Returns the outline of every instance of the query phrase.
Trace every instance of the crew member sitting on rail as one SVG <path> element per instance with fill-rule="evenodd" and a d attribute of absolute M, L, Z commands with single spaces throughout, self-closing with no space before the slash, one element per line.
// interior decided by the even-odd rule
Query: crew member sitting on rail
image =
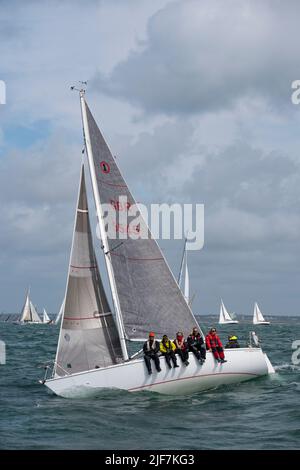
<path fill-rule="evenodd" d="M 194 327 L 191 334 L 188 336 L 187 341 L 189 349 L 189 351 L 193 352 L 197 359 L 202 363 L 204 363 L 206 358 L 206 350 L 204 345 L 204 341 L 197 327 Z"/>
<path fill-rule="evenodd" d="M 183 363 L 188 367 L 189 361 L 188 362 L 189 354 L 188 346 L 184 338 L 184 336 L 182 332 L 177 332 L 175 340 L 173 342 L 176 348 L 175 353 L 179 355 Z"/>
<path fill-rule="evenodd" d="M 169 339 L 167 335 L 164 335 L 160 344 L 160 352 L 165 356 L 167 364 L 170 369 L 172 368 L 171 364 L 171 360 L 172 360 L 174 367 L 179 367 L 177 364 L 177 360 L 175 354 L 176 345 L 170 340 Z"/>
<path fill-rule="evenodd" d="M 213 353 L 214 357 L 217 361 L 217 362 L 222 363 L 227 362 L 225 359 L 223 347 L 220 339 L 216 332 L 216 328 L 211 328 L 209 332 L 206 336 L 206 348 Z"/>
<path fill-rule="evenodd" d="M 154 360 L 157 371 L 160 372 L 161 370 L 160 365 L 160 361 L 158 355 L 158 353 L 160 349 L 160 343 L 154 339 L 156 335 L 152 332 L 150 332 L 149 335 L 149 340 L 145 342 L 143 346 L 144 358 L 149 375 L 152 374 L 151 361 L 151 359 Z"/>
<path fill-rule="evenodd" d="M 229 348 L 239 348 L 240 346 L 238 342 L 238 340 L 237 336 L 233 335 L 229 336 L 228 337 L 228 341 L 225 347 L 226 349 Z"/>

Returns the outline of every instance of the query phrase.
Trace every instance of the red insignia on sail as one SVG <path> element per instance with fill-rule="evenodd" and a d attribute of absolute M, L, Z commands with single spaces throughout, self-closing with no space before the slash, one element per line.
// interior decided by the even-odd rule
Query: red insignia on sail
<path fill-rule="evenodd" d="M 102 161 L 100 164 L 100 166 L 102 173 L 106 174 L 110 172 L 110 166 L 106 161 Z"/>

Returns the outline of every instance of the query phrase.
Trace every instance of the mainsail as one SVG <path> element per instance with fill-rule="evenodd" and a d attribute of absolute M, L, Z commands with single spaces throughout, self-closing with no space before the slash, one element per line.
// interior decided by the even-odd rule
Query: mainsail
<path fill-rule="evenodd" d="M 146 338 L 150 330 L 154 330 L 159 338 L 166 334 L 173 338 L 178 329 L 188 334 L 195 325 L 199 326 L 180 289 L 157 243 L 152 237 L 140 213 L 137 208 L 134 217 L 128 215 L 128 208 L 137 207 L 132 195 L 85 101 L 82 93 L 81 99 L 85 136 L 91 174 L 95 175 L 97 188 L 93 187 L 96 204 L 98 196 L 102 204 L 108 204 L 115 210 L 117 218 L 114 237 L 107 233 L 107 240 L 108 250 L 105 254 L 111 266 L 113 274 L 114 288 L 117 292 L 118 308 L 121 313 L 122 326 L 126 339 L 135 340 Z M 124 238 L 124 232 L 128 231 L 131 226 L 131 222 L 137 218 L 141 220 L 148 233 L 147 239 L 138 237 L 140 226 L 136 226 L 136 240 L 130 237 Z M 120 222 L 121 217 L 125 211 L 129 221 L 125 225 Z M 123 198 L 127 198 L 125 204 L 120 203 Z"/>
<path fill-rule="evenodd" d="M 93 246 L 89 217 L 83 166 L 82 167 L 80 181 L 80 185 L 71 253 L 64 308 L 55 365 L 55 373 L 60 376 L 107 366 L 117 363 L 121 357 L 120 343 L 114 320 L 104 290 L 100 276 Z"/>

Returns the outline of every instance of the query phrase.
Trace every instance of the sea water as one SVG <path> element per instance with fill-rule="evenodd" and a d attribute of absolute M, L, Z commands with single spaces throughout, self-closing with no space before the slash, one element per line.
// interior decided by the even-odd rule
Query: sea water
<path fill-rule="evenodd" d="M 292 362 L 292 342 L 300 339 L 299 318 L 285 317 L 273 317 L 271 326 L 252 326 L 249 318 L 237 325 L 218 327 L 221 338 L 225 343 L 228 334 L 236 332 L 243 347 L 248 343 L 249 331 L 255 330 L 276 371 L 275 375 L 264 377 L 240 384 L 228 386 L 187 396 L 166 396 L 151 392 L 100 391 L 97 396 L 77 399 L 66 399 L 55 396 L 38 382 L 44 375 L 43 363 L 54 359 L 56 350 L 59 327 L 54 325 L 22 325 L 0 322 L 0 339 L 6 344 L 6 365 L 0 365 L 0 449 L 138 449 L 174 450 L 227 449 L 296 449 L 300 447 L 300 365 Z M 199 320 L 205 329 L 212 325 L 212 320 L 206 318 L 206 324 Z"/>

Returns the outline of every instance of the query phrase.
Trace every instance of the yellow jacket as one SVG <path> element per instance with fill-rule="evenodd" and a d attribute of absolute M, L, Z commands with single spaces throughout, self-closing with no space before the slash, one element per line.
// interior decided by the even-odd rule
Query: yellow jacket
<path fill-rule="evenodd" d="M 175 351 L 176 347 L 174 343 L 173 342 L 169 340 L 166 344 L 160 343 L 160 351 L 163 353 L 167 353 L 171 351 Z"/>

